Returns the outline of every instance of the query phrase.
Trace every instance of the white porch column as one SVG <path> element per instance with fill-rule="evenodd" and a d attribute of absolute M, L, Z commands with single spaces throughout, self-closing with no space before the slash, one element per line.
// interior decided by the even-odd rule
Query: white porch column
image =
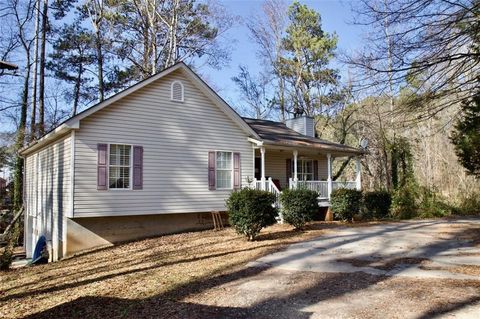
<path fill-rule="evenodd" d="M 296 183 L 298 180 L 298 166 L 297 164 L 298 160 L 297 162 L 298 156 L 298 151 L 296 150 L 293 151 L 294 161 L 294 171 L 293 178 Z"/>
<path fill-rule="evenodd" d="M 329 200 L 333 189 L 332 180 L 332 160 L 331 155 L 329 152 L 327 155 L 327 174 L 328 172 L 327 178 L 328 196 Z"/>
<path fill-rule="evenodd" d="M 265 168 L 265 147 L 261 147 L 260 149 L 261 157 L 261 184 L 262 190 L 265 190 L 266 188 Z"/>
<path fill-rule="evenodd" d="M 359 157 L 356 157 L 356 188 L 357 190 L 361 190 L 361 162 Z"/>

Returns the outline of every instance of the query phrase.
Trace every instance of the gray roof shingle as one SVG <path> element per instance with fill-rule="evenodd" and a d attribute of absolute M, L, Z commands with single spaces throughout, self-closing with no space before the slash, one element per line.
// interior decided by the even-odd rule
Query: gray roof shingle
<path fill-rule="evenodd" d="M 337 143 L 332 142 L 325 140 L 307 136 L 299 133 L 287 127 L 284 123 L 267 120 L 254 119 L 248 118 L 243 118 L 246 123 L 261 137 L 262 141 L 266 144 L 283 146 L 312 148 L 340 153 L 347 155 L 353 155 L 364 154 L 363 150 Z"/>

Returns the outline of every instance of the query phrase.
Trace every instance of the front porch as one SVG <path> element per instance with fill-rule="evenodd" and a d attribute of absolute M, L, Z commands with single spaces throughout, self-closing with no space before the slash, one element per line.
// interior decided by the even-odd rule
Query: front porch
<path fill-rule="evenodd" d="M 303 187 L 317 192 L 319 196 L 319 203 L 323 206 L 329 206 L 329 202 L 332 191 L 339 188 L 361 189 L 361 172 L 360 157 L 355 155 L 355 179 L 351 180 L 341 179 L 333 180 L 333 169 L 334 160 L 339 158 L 352 157 L 354 154 L 323 152 L 317 149 L 305 148 L 293 148 L 272 146 L 267 148 L 263 146 L 255 149 L 254 161 L 255 175 L 250 184 L 250 188 L 265 190 L 273 193 L 277 195 L 277 204 L 279 208 L 279 195 L 283 189 L 293 189 Z"/>

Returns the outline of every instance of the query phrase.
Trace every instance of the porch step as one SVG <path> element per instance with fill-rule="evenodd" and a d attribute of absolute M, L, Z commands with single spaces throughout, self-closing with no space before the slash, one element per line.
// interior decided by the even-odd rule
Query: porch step
<path fill-rule="evenodd" d="M 320 198 L 319 197 L 318 202 L 319 207 L 328 207 L 330 206 L 330 202 L 329 202 L 328 198 Z"/>

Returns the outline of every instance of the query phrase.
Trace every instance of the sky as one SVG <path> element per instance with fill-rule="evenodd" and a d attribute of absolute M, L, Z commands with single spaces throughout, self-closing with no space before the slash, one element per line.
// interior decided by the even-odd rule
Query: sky
<path fill-rule="evenodd" d="M 224 99 L 232 106 L 237 109 L 241 109 L 244 104 L 241 99 L 237 88 L 231 78 L 239 73 L 239 65 L 247 66 L 252 75 L 256 75 L 262 68 L 256 55 L 256 46 L 250 38 L 249 31 L 245 24 L 241 23 L 237 23 L 225 34 L 223 40 L 232 45 L 231 59 L 229 64 L 219 70 L 213 69 L 207 66 L 201 67 L 197 70 L 202 78 L 208 82 L 217 92 Z M 315 10 L 321 14 L 323 29 L 329 33 L 336 32 L 338 36 L 338 52 L 343 52 L 351 50 L 357 47 L 361 44 L 361 31 L 358 26 L 354 26 L 349 23 L 352 19 L 351 5 L 357 0 L 301 0 L 300 2 Z M 224 6 L 228 13 L 239 16 L 241 20 L 246 20 L 256 14 L 260 14 L 263 0 L 216 0 Z M 0 131 L 9 130 L 14 130 L 13 123 L 7 118 L 0 117 Z M 340 65 L 334 65 L 340 69 L 340 73 L 344 78 L 346 75 L 346 68 Z M 284 0 L 288 6 L 294 0 Z M 19 87 L 23 83 L 19 81 Z"/>
<path fill-rule="evenodd" d="M 249 32 L 247 28 L 244 24 L 240 23 L 230 29 L 224 36 L 229 43 L 234 43 L 232 48 L 230 65 L 217 70 L 204 66 L 198 70 L 200 74 L 217 92 L 222 97 L 232 106 L 238 109 L 242 107 L 243 103 L 241 99 L 237 88 L 231 78 L 239 73 L 239 65 L 247 66 L 249 70 L 252 74 L 257 74 L 262 68 L 256 55 L 256 47 L 249 37 Z M 329 33 L 336 32 L 338 36 L 338 52 L 344 52 L 352 50 L 360 46 L 361 42 L 361 30 L 357 27 L 348 22 L 352 20 L 351 4 L 356 0 L 301 0 L 300 2 L 315 10 L 321 14 L 323 29 Z M 231 14 L 238 15 L 243 20 L 247 19 L 261 12 L 261 7 L 264 0 L 218 0 L 226 9 Z M 7 119 L 0 119 L 0 131 L 13 129 L 12 123 Z M 339 65 L 334 66 L 340 69 L 341 76 L 346 76 L 346 67 Z M 288 5 L 293 1 L 285 0 Z"/>
<path fill-rule="evenodd" d="M 219 70 L 215 70 L 207 68 L 203 68 L 199 70 L 209 83 L 216 89 L 218 94 L 233 106 L 241 106 L 242 102 L 237 89 L 231 78 L 239 73 L 239 65 L 243 65 L 247 66 L 251 73 L 255 74 L 262 68 L 256 55 L 256 47 L 249 37 L 249 32 L 247 28 L 244 24 L 240 24 L 233 27 L 225 36 L 235 41 L 229 65 Z M 319 12 L 322 18 L 322 28 L 329 33 L 336 32 L 338 36 L 338 52 L 349 52 L 360 46 L 362 37 L 362 32 L 360 28 L 351 24 L 352 18 L 352 14 L 351 9 L 352 1 L 319 0 L 305 1 L 300 2 Z M 256 14 L 261 12 L 262 0 L 219 0 L 231 14 L 239 15 L 243 19 L 247 19 Z M 339 68 L 343 77 L 347 75 L 347 69 L 341 65 L 334 66 Z M 285 2 L 289 4 L 290 0 Z"/>

